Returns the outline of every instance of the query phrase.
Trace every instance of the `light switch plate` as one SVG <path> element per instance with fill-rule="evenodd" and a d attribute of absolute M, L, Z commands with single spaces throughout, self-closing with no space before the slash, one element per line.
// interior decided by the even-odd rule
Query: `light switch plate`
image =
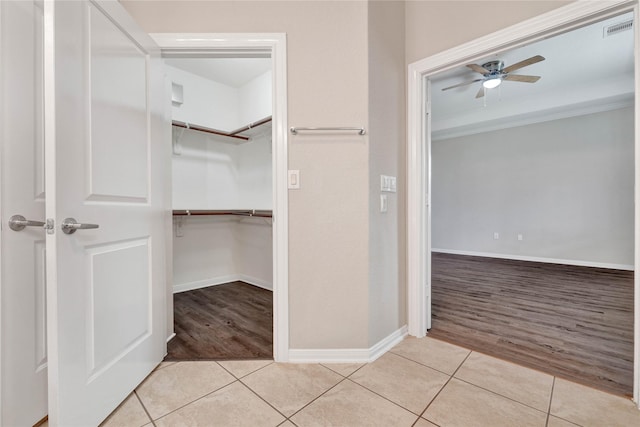
<path fill-rule="evenodd" d="M 381 191 L 384 192 L 396 192 L 396 177 L 394 176 L 381 175 L 380 177 L 381 187 Z"/>
<path fill-rule="evenodd" d="M 300 187 L 300 175 L 299 170 L 289 170 L 288 173 L 288 188 L 291 189 L 299 189 Z"/>
<path fill-rule="evenodd" d="M 384 194 L 380 196 L 380 212 L 382 213 L 386 213 L 388 210 L 388 202 L 387 195 L 384 195 Z"/>

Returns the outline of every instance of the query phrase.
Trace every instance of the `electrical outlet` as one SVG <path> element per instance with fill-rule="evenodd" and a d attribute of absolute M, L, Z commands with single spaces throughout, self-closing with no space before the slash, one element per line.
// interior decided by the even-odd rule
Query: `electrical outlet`
<path fill-rule="evenodd" d="M 500 236 L 498 232 L 494 232 L 493 236 L 494 240 L 499 240 Z"/>
<path fill-rule="evenodd" d="M 518 234 L 517 236 L 517 240 L 520 241 L 524 240 L 523 239 L 523 235 L 522 234 Z"/>

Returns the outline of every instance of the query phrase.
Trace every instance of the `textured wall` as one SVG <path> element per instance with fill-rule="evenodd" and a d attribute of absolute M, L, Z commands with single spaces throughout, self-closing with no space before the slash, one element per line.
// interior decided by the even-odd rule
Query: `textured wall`
<path fill-rule="evenodd" d="M 552 121 L 434 142 L 432 148 L 432 242 L 433 248 L 610 264 L 633 265 L 634 223 L 634 142 L 633 107 Z M 494 240 L 493 232 L 500 232 L 500 240 Z M 523 234 L 523 241 L 517 241 L 517 234 Z"/>

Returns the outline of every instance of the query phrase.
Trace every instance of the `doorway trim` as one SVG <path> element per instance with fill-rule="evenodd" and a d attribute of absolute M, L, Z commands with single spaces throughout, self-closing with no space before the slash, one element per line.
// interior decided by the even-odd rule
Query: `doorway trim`
<path fill-rule="evenodd" d="M 433 75 L 476 60 L 483 57 L 534 42 L 621 13 L 633 11 L 635 23 L 639 23 L 638 0 L 613 0 L 598 2 L 575 2 L 520 23 L 410 64 L 408 70 L 408 138 L 407 161 L 407 260 L 408 330 L 410 335 L 424 338 L 430 325 L 431 275 L 429 262 L 431 253 L 431 196 L 430 192 L 431 170 L 431 137 L 429 127 L 431 110 L 428 78 Z M 633 398 L 640 409 L 640 275 L 636 274 L 634 278 L 634 351 Z M 640 207 L 640 118 L 635 114 L 635 205 Z M 640 31 L 634 25 L 635 85 L 635 106 L 640 105 Z M 640 272 L 640 208 L 636 207 L 635 219 L 634 270 Z"/>
<path fill-rule="evenodd" d="M 288 196 L 287 178 L 288 164 L 287 107 L 287 57 L 286 34 L 282 33 L 151 33 L 152 37 L 164 53 L 181 54 L 193 56 L 222 55 L 242 55 L 246 56 L 267 54 L 272 58 L 273 118 L 272 138 L 273 144 L 273 310 L 273 357 L 276 362 L 289 362 L 289 317 L 288 294 Z"/>

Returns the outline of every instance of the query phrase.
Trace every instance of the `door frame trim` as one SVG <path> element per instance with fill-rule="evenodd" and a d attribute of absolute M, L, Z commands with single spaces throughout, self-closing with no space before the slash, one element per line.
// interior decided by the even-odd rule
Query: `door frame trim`
<path fill-rule="evenodd" d="M 273 354 L 275 362 L 288 362 L 289 358 L 288 252 L 288 194 L 287 177 L 288 169 L 287 98 L 287 42 L 285 33 L 152 33 L 150 35 L 164 52 L 204 55 L 223 53 L 248 54 L 261 53 L 269 53 L 272 59 L 273 115 L 273 228 Z"/>
<path fill-rule="evenodd" d="M 430 134 L 427 130 L 425 117 L 430 111 L 430 100 L 426 94 L 428 76 L 474 61 L 480 58 L 552 36 L 620 13 L 634 11 L 634 20 L 639 23 L 638 0 L 614 0 L 597 2 L 575 2 L 456 47 L 412 63 L 408 68 L 408 92 L 407 207 L 407 263 L 408 327 L 409 334 L 418 337 L 425 337 L 429 324 L 431 275 L 429 266 L 423 261 L 430 259 L 431 214 L 430 201 L 430 188 L 424 188 L 425 179 L 430 178 L 426 187 L 430 186 L 431 171 Z M 640 406 L 640 275 L 635 275 L 634 320 L 634 401 Z M 636 113 L 635 125 L 635 205 L 640 206 L 640 119 Z M 635 26 L 635 104 L 640 106 L 640 74 L 639 57 L 640 32 Z M 635 247 L 634 261 L 635 271 L 640 271 L 640 209 L 635 210 Z"/>

